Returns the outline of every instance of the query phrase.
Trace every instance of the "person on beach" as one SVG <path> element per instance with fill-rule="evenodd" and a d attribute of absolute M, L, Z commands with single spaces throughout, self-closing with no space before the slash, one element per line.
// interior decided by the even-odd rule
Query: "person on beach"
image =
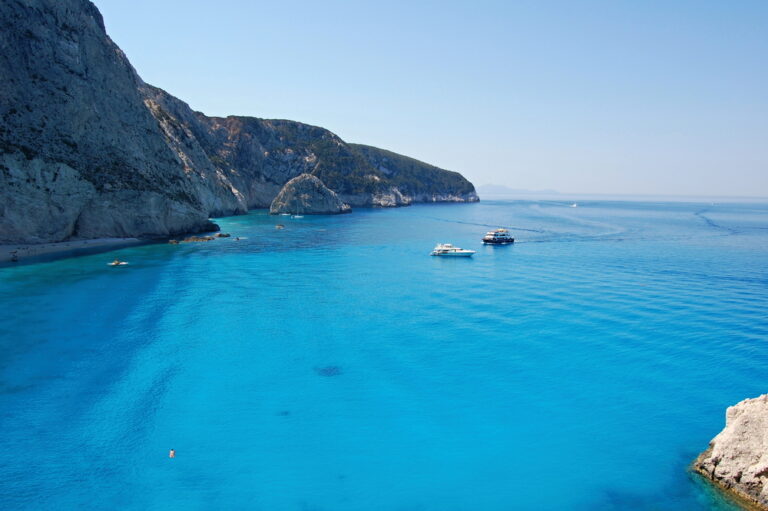
<path fill-rule="evenodd" d="M 174 449 L 170 449 L 169 456 L 169 458 L 175 458 L 175 451 Z"/>

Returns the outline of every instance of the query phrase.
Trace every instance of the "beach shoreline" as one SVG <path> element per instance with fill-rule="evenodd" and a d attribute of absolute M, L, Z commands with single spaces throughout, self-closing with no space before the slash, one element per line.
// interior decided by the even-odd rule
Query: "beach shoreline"
<path fill-rule="evenodd" d="M 6 266 L 18 263 L 39 262 L 45 260 L 72 257 L 89 253 L 107 252 L 113 250 L 148 243 L 149 241 L 136 238 L 97 238 L 84 240 L 72 240 L 52 243 L 30 244 L 0 244 L 0 265 Z"/>

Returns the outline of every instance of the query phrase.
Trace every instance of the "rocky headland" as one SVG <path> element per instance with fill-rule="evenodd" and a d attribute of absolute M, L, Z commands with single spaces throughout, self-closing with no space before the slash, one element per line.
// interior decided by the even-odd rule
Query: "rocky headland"
<path fill-rule="evenodd" d="M 245 213 L 251 208 L 269 208 L 287 182 L 305 173 L 315 177 L 322 183 L 320 203 L 328 198 L 325 189 L 337 195 L 341 202 L 355 207 L 400 206 L 418 202 L 469 202 L 478 200 L 473 185 L 460 175 L 378 148 L 347 143 L 328 130 L 292 121 L 239 117 L 208 117 L 164 91 L 143 82 L 120 49 L 108 38 L 100 12 L 89 0 L 5 0 L 0 3 L 0 189 L 0 244 L 53 242 L 108 237 L 160 238 L 215 229 L 208 217 Z"/>
<path fill-rule="evenodd" d="M 310 174 L 302 174 L 287 182 L 278 195 L 273 201 L 270 207 L 270 214 L 292 213 L 297 214 L 331 214 L 346 213 L 351 211 L 351 207 L 343 202 L 336 193 L 326 187 L 319 178 Z"/>
<path fill-rule="evenodd" d="M 693 470 L 712 482 L 746 507 L 757 510 L 768 510 L 768 394 L 752 399 L 747 399 L 727 409 L 725 428 L 710 443 L 708 449 L 698 456 L 692 466 Z"/>

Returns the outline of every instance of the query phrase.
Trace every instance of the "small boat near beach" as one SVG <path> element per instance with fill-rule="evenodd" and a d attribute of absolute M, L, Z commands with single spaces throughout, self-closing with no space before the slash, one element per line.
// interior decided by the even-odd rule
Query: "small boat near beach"
<path fill-rule="evenodd" d="M 130 263 L 123 261 L 118 260 L 120 259 L 115 259 L 115 260 L 109 263 L 106 263 L 110 266 L 120 266 L 127 265 Z"/>
<path fill-rule="evenodd" d="M 434 256 L 451 257 L 471 257 L 476 251 L 465 249 L 460 248 L 448 243 L 444 244 L 439 243 L 433 250 L 430 255 Z"/>
<path fill-rule="evenodd" d="M 509 244 L 514 243 L 514 239 L 508 230 L 503 228 L 500 228 L 493 231 L 487 232 L 482 239 L 484 244 Z"/>

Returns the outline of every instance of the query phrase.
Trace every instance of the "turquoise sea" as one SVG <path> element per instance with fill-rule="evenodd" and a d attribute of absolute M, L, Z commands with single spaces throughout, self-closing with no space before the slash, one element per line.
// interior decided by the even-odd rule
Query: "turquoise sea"
<path fill-rule="evenodd" d="M 768 392 L 768 204 L 736 204 L 594 201 L 490 201 L 474 204 L 417 206 L 391 210 L 358 210 L 350 215 L 293 219 L 259 212 L 218 220 L 234 238 L 182 245 L 148 245 L 107 253 L 0 268 L 0 510 L 247 510 L 282 511 L 721 510 L 732 509 L 685 468 L 723 426 L 726 406 Z M 518 240 L 514 246 L 484 248 L 479 241 L 486 229 L 508 225 Z M 438 241 L 478 250 L 473 259 L 441 259 L 427 255 Z M 116 256 L 131 264 L 115 268 L 105 265 Z"/>

